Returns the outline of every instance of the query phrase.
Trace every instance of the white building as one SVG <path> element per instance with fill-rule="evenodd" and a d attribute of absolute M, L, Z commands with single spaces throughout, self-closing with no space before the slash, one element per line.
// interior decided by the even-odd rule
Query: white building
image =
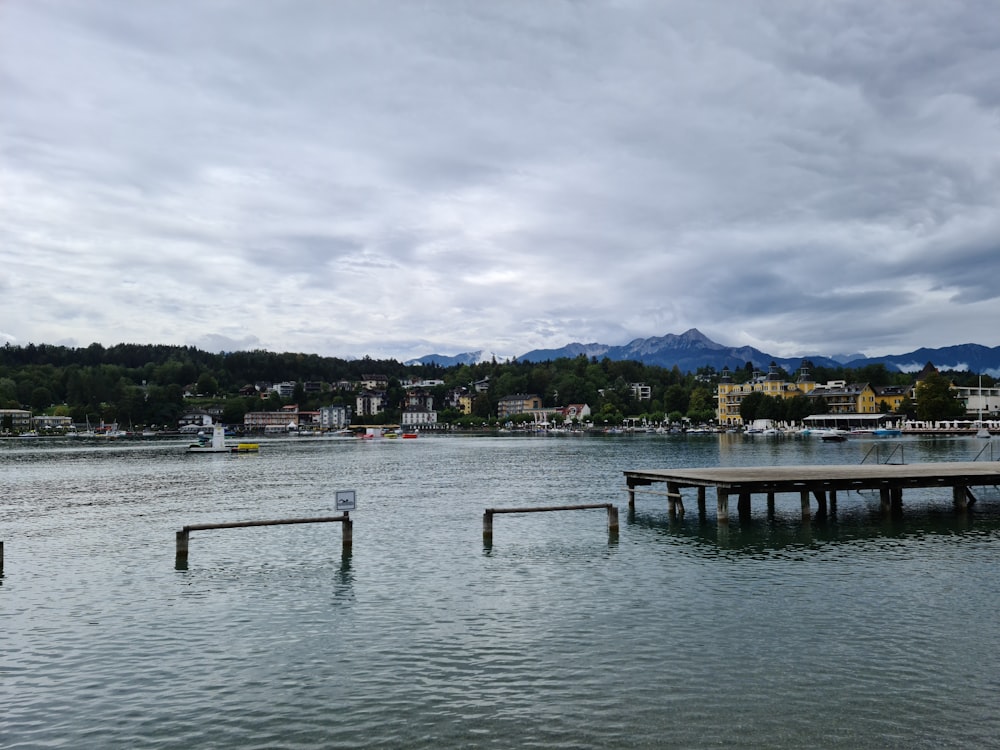
<path fill-rule="evenodd" d="M 401 423 L 404 428 L 409 427 L 416 427 L 435 424 L 437 423 L 437 411 L 403 411 L 401 418 Z"/>
<path fill-rule="evenodd" d="M 319 408 L 319 423 L 322 430 L 335 430 L 344 428 L 350 423 L 351 413 L 349 407 L 341 405 L 332 405 Z"/>

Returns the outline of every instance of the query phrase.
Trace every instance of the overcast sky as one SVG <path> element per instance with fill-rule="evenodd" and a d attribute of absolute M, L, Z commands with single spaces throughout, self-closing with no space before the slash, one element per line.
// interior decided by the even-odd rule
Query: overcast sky
<path fill-rule="evenodd" d="M 189 344 L 211 351 L 253 349 L 398 359 L 481 350 L 504 357 L 575 342 L 614 344 L 696 328 L 722 344 L 755 346 L 777 356 L 863 352 L 872 356 L 961 343 L 1000 344 L 1000 19 L 996 2 L 921 0 L 835 2 L 668 0 L 593 2 L 562 0 L 185 0 L 1 0 L 0 5 L 0 342 L 88 346 L 91 342 Z"/>

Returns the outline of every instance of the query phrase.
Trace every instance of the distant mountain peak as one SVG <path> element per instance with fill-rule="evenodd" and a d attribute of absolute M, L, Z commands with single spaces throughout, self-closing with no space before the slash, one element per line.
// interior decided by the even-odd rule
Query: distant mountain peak
<path fill-rule="evenodd" d="M 666 334 L 658 337 L 638 338 L 620 346 L 595 343 L 572 343 L 556 349 L 536 349 L 516 357 L 520 361 L 535 362 L 583 356 L 590 358 L 639 361 L 645 364 L 671 368 L 676 367 L 683 372 L 695 372 L 704 367 L 710 367 L 720 372 L 724 366 L 732 370 L 745 367 L 748 362 L 755 368 L 764 371 L 773 362 L 789 373 L 800 368 L 803 360 L 809 360 L 814 367 L 837 368 L 844 366 L 854 369 L 873 364 L 881 364 L 892 370 L 907 372 L 918 370 L 929 360 L 943 370 L 968 370 L 1000 377 L 1000 347 L 990 348 L 975 344 L 966 344 L 935 349 L 922 348 L 908 353 L 879 357 L 866 357 L 860 355 L 848 361 L 849 355 L 825 356 L 813 354 L 794 357 L 778 357 L 749 346 L 731 347 L 714 342 L 695 327 L 680 334 Z M 444 366 L 479 363 L 495 356 L 499 363 L 506 359 L 480 350 L 452 356 L 428 355 L 404 364 L 436 364 Z"/>
<path fill-rule="evenodd" d="M 432 354 L 423 356 L 419 358 L 406 361 L 402 364 L 409 366 L 418 365 L 427 365 L 432 364 L 446 367 L 465 364 L 467 365 L 478 364 L 483 359 L 483 350 L 472 352 L 466 352 L 451 356 L 450 355 Z"/>

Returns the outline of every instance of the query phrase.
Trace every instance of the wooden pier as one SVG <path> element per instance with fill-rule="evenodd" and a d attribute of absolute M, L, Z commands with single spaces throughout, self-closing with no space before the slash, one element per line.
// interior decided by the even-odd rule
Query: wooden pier
<path fill-rule="evenodd" d="M 838 492 L 861 490 L 879 491 L 883 510 L 901 510 L 903 490 L 918 488 L 950 488 L 956 509 L 963 510 L 976 499 L 970 488 L 1000 485 L 1000 462 L 941 462 L 916 464 L 823 465 L 701 468 L 646 470 L 628 470 L 624 472 L 628 488 L 629 511 L 634 511 L 636 488 L 664 484 L 667 491 L 649 490 L 651 494 L 666 495 L 670 514 L 684 514 L 682 489 L 696 488 L 699 513 L 705 513 L 706 488 L 716 488 L 718 523 L 727 523 L 729 519 L 729 497 L 737 496 L 740 517 L 749 517 L 751 495 L 766 494 L 769 510 L 773 511 L 774 495 L 780 493 L 800 494 L 803 519 L 811 517 L 811 496 L 815 498 L 820 513 L 826 513 L 828 498 L 831 507 L 835 508 Z"/>

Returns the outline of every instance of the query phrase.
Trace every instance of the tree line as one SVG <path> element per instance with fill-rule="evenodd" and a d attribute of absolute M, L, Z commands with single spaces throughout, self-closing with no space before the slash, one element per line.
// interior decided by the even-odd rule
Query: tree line
<path fill-rule="evenodd" d="M 0 347 L 0 409 L 27 409 L 34 413 L 68 416 L 78 423 L 97 420 L 132 427 L 173 427 L 184 412 L 196 406 L 221 405 L 226 423 L 240 423 L 246 411 L 273 410 L 292 403 L 307 411 L 338 404 L 354 406 L 355 391 L 335 387 L 339 383 L 357 383 L 364 375 L 379 374 L 388 377 L 387 410 L 374 421 L 397 422 L 406 398 L 402 384 L 409 379 L 444 382 L 431 389 L 440 422 L 470 424 L 495 419 L 499 399 L 515 393 L 537 393 L 547 408 L 587 403 L 597 424 L 619 424 L 628 417 L 655 422 L 689 420 L 699 424 L 714 420 L 719 373 L 707 365 L 692 373 L 630 361 L 615 361 L 584 356 L 534 363 L 511 360 L 444 366 L 433 364 L 405 364 L 395 360 L 366 358 L 351 360 L 300 353 L 278 353 L 261 350 L 213 353 L 186 346 L 125 344 L 106 347 L 96 343 L 84 348 L 32 344 Z M 891 372 L 880 364 L 853 371 L 841 368 L 812 368 L 814 381 L 838 379 L 880 385 L 913 383 L 910 375 Z M 245 385 L 295 381 L 295 392 L 286 399 L 272 393 L 239 396 Z M 457 388 L 468 388 L 474 397 L 471 417 L 444 406 L 446 393 Z M 764 410 L 785 409 L 780 419 L 799 420 L 806 405 L 790 399 L 788 404 L 757 404 Z M 636 382 L 650 386 L 651 399 L 639 401 L 632 387 Z M 752 377 L 751 363 L 731 375 L 739 383 Z M 306 392 L 306 382 L 323 384 L 320 392 Z M 490 385 L 483 393 L 475 392 L 473 384 L 485 381 Z"/>

